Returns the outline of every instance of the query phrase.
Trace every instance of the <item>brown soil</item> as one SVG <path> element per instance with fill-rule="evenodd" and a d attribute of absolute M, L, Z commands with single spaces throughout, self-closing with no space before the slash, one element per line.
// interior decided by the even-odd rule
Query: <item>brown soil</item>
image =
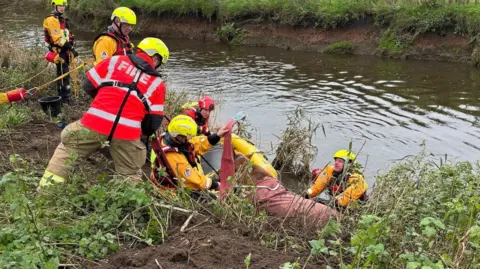
<path fill-rule="evenodd" d="M 100 269 L 135 268 L 152 269 L 167 268 L 171 269 L 190 268 L 246 268 L 244 261 L 245 257 L 251 253 L 251 257 L 250 268 L 280 268 L 286 262 L 294 262 L 300 257 L 300 262 L 304 261 L 308 254 L 303 255 L 278 251 L 261 246 L 259 240 L 255 241 L 246 236 L 236 233 L 229 229 L 223 228 L 216 224 L 207 224 L 187 231 L 184 233 L 178 233 L 169 237 L 163 245 L 147 247 L 142 249 L 127 249 L 114 254 L 108 257 L 98 265 L 90 266 L 86 268 Z M 321 263 L 310 262 L 308 268 L 325 268 Z"/>
<path fill-rule="evenodd" d="M 7 165 L 3 160 L 8 160 L 8 157 L 12 154 L 17 154 L 23 158 L 39 160 L 49 160 L 60 140 L 61 129 L 56 124 L 43 121 L 33 121 L 23 125 L 17 126 L 10 129 L 0 130 L 0 156 L 2 160 L 2 164 L 0 167 L 0 172 L 7 172 L 3 170 L 9 168 L 4 166 Z"/>
<path fill-rule="evenodd" d="M 377 50 L 381 35 L 380 31 L 367 23 L 359 24 L 331 30 L 318 29 L 310 27 L 290 26 L 252 21 L 243 21 L 236 24 L 244 30 L 242 38 L 238 39 L 236 44 L 250 46 L 266 46 L 297 50 L 303 50 L 323 52 L 330 44 L 342 41 L 350 41 L 355 47 L 354 54 L 367 55 L 380 55 Z M 470 62 L 473 48 L 469 44 L 468 39 L 449 32 L 443 36 L 432 33 L 421 35 L 416 38 L 412 47 L 403 55 L 395 56 L 405 59 L 409 58 L 461 62 Z M 167 16 L 157 17 L 148 15 L 141 19 L 144 30 L 142 34 L 164 37 L 207 40 L 219 40 L 214 31 L 221 26 L 218 22 L 189 17 L 171 17 Z"/>

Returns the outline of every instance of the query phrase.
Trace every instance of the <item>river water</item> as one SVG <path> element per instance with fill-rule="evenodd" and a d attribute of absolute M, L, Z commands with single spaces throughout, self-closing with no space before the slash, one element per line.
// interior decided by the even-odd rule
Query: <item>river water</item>
<path fill-rule="evenodd" d="M 202 92 L 212 96 L 221 103 L 221 113 L 217 113 L 216 122 L 222 123 L 240 110 L 247 111 L 249 120 L 256 129 L 253 138 L 263 150 L 270 150 L 269 142 L 276 144 L 280 133 L 285 127 L 287 114 L 299 106 L 315 121 L 324 125 L 326 137 L 320 128 L 313 142 L 318 148 L 318 154 L 314 164 L 322 167 L 329 161 L 336 150 L 347 147 L 352 140 L 354 152 L 365 144 L 357 159 L 365 165 L 367 180 L 372 183 L 376 174 L 401 158 L 419 153 L 424 140 L 428 152 L 440 157 L 446 154 L 450 160 L 478 160 L 480 156 L 480 80 L 479 71 L 465 64 L 424 61 L 387 60 L 363 56 L 335 56 L 312 52 L 300 52 L 271 48 L 236 47 L 206 41 L 164 39 L 172 54 L 165 71 L 168 78 L 168 90 L 187 90 L 195 97 Z M 42 19 L 49 11 L 40 11 L 13 14 L 4 7 L 0 17 L 4 18 L 0 27 L 0 34 L 19 40 L 21 45 L 30 46 L 42 43 Z M 91 46 L 95 33 L 75 33 L 81 55 L 90 56 Z"/>

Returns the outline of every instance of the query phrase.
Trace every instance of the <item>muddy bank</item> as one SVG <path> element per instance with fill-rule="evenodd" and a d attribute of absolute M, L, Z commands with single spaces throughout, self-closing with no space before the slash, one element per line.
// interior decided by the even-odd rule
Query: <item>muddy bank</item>
<path fill-rule="evenodd" d="M 244 260 L 251 252 L 250 268 L 281 268 L 285 262 L 294 262 L 299 258 L 303 263 L 308 254 L 301 255 L 290 252 L 277 251 L 268 248 L 261 245 L 259 241 L 254 241 L 240 232 L 220 226 L 219 224 L 205 224 L 182 233 L 177 233 L 169 237 L 167 241 L 162 245 L 147 247 L 139 249 L 127 249 L 109 256 L 104 260 L 95 265 L 87 266 L 88 268 L 97 269 L 140 268 L 147 269 L 170 268 L 174 269 L 189 268 L 246 268 Z M 311 261 L 306 268 L 324 268 L 325 265 Z"/>
<path fill-rule="evenodd" d="M 166 38 L 177 38 L 207 40 L 229 43 L 233 45 L 279 47 L 289 50 L 298 50 L 365 55 L 372 55 L 389 58 L 438 60 L 455 62 L 474 63 L 476 59 L 472 59 L 472 54 L 475 46 L 471 44 L 468 38 L 457 35 L 452 31 L 442 34 L 430 33 L 420 34 L 415 37 L 410 45 L 400 51 L 394 48 L 388 48 L 389 44 L 381 46 L 381 42 L 385 39 L 383 30 L 376 27 L 368 22 L 358 22 L 346 27 L 326 30 L 312 27 L 291 26 L 265 22 L 240 21 L 233 23 L 222 24 L 215 21 L 193 17 L 149 16 L 139 17 L 142 27 L 140 36 L 151 35 Z"/>

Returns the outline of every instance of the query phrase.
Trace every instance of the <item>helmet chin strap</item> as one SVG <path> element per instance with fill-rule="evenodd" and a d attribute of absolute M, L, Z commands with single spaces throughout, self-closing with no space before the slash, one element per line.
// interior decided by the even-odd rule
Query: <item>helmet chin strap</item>
<path fill-rule="evenodd" d="M 54 5 L 54 8 L 55 12 L 59 14 L 60 15 L 64 14 L 60 12 L 59 12 L 57 8 L 59 7 L 56 5 Z"/>
<path fill-rule="evenodd" d="M 124 39 L 127 37 L 123 34 L 122 29 L 122 25 L 121 21 L 118 25 L 115 21 L 115 18 L 114 20 L 114 25 L 117 27 L 120 37 Z"/>

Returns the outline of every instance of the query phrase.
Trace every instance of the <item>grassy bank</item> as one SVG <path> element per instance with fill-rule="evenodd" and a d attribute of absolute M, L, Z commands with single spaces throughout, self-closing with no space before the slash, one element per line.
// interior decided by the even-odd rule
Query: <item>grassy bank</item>
<path fill-rule="evenodd" d="M 148 183 L 133 186 L 120 178 L 96 173 L 86 166 L 77 166 L 69 183 L 51 188 L 41 194 L 37 193 L 39 167 L 32 166 L 30 160 L 12 155 L 10 159 L 11 172 L 4 175 L 0 182 L 0 265 L 4 268 L 33 268 L 36 264 L 46 268 L 53 268 L 60 263 L 81 263 L 90 260 L 99 260 L 108 254 L 122 249 L 162 243 L 169 238 L 169 231 L 186 221 L 184 217 L 179 224 L 172 224 L 172 217 L 187 216 L 195 212 L 211 219 L 210 223 L 221 223 L 233 235 L 240 225 L 243 231 L 260 244 L 271 248 L 303 253 L 303 259 L 291 262 L 291 268 L 301 268 L 308 265 L 323 264 L 336 268 L 406 268 L 444 268 L 478 268 L 480 244 L 480 206 L 479 167 L 467 162 L 437 166 L 423 155 L 408 159 L 377 178 L 377 185 L 372 194 L 371 199 L 364 207 L 353 209 L 345 213 L 339 223 L 331 223 L 316 235 L 305 231 L 297 232 L 282 221 L 267 217 L 265 213 L 254 210 L 248 201 L 238 195 L 231 195 L 226 204 L 213 203 L 200 205 L 189 199 L 185 193 L 172 198 L 158 195 Z"/>
<path fill-rule="evenodd" d="M 94 21 L 93 25 L 104 25 L 110 15 L 110 11 L 117 6 L 129 6 L 144 16 L 166 18 L 192 17 L 216 23 L 217 27 L 216 34 L 220 41 L 240 44 L 253 42 L 242 42 L 245 25 L 268 23 L 290 27 L 298 27 L 329 30 L 350 28 L 359 26 L 368 27 L 376 30 L 379 34 L 378 40 L 374 41 L 377 47 L 376 51 L 369 53 L 393 57 L 398 57 L 408 54 L 420 54 L 412 50 L 412 46 L 416 38 L 427 33 L 433 33 L 443 37 L 448 33 L 467 38 L 474 38 L 480 31 L 480 5 L 476 1 L 422 0 L 418 1 L 400 0 L 395 1 L 375 0 L 264 0 L 257 1 L 247 0 L 165 0 L 161 1 L 149 0 L 130 0 L 108 1 L 79 0 L 73 3 L 71 9 L 74 14 Z M 478 53 L 474 53 L 471 60 L 475 63 L 479 62 Z M 448 53 L 455 54 L 459 48 L 448 48 Z M 345 52 L 355 54 L 355 46 Z M 338 42 L 351 40 L 335 40 Z M 473 53 L 470 48 L 468 54 Z M 143 20 L 138 20 L 141 25 Z M 235 27 L 231 26 L 235 21 Z"/>

